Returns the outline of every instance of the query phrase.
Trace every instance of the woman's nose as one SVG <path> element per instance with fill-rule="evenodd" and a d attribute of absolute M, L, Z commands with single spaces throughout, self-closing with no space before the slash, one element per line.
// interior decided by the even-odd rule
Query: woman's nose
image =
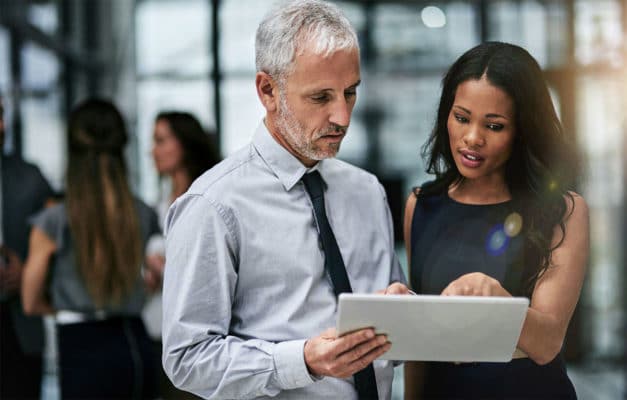
<path fill-rule="evenodd" d="M 476 147 L 474 146 L 480 147 L 485 144 L 485 139 L 481 131 L 480 127 L 474 125 L 470 125 L 468 129 L 463 136 L 463 140 L 466 145 L 470 147 Z"/>

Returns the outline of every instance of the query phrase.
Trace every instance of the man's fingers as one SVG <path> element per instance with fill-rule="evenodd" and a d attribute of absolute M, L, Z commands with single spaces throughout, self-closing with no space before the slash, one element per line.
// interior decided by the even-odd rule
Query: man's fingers
<path fill-rule="evenodd" d="M 340 355 L 339 354 L 338 360 L 340 363 L 349 364 L 353 363 L 372 351 L 377 348 L 386 344 L 387 342 L 387 337 L 384 335 L 378 335 L 370 340 L 366 342 L 360 344 Z"/>
<path fill-rule="evenodd" d="M 354 348 L 362 343 L 367 342 L 375 337 L 374 329 L 368 328 L 353 332 L 339 338 L 334 342 L 336 354 L 341 354 Z"/>
<path fill-rule="evenodd" d="M 335 339 L 337 336 L 337 332 L 335 328 L 328 328 L 328 329 L 321 333 L 320 336 L 321 337 L 327 339 Z"/>
<path fill-rule="evenodd" d="M 350 374 L 351 375 L 365 368 L 376 359 L 381 356 L 388 351 L 391 347 L 391 343 L 386 341 L 381 345 L 376 347 L 369 352 L 365 354 L 365 355 L 349 364 Z"/>

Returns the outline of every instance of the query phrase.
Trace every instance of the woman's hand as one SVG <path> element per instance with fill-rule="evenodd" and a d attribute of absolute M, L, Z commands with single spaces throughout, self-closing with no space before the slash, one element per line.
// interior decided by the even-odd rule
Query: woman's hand
<path fill-rule="evenodd" d="M 441 294 L 447 296 L 457 295 L 466 296 L 492 296 L 511 297 L 511 294 L 506 291 L 501 285 L 499 281 L 485 274 L 476 272 L 463 275 L 449 284 Z"/>
<path fill-rule="evenodd" d="M 391 284 L 386 288 L 375 292 L 377 294 L 389 295 L 394 294 L 410 294 L 410 292 L 408 288 L 405 284 L 399 282 L 395 282 Z"/>
<path fill-rule="evenodd" d="M 146 256 L 145 261 L 145 267 L 143 275 L 145 284 L 149 291 L 152 292 L 159 290 L 161 287 L 163 278 L 163 274 L 165 266 L 165 259 L 163 255 L 159 254 L 154 254 Z"/>

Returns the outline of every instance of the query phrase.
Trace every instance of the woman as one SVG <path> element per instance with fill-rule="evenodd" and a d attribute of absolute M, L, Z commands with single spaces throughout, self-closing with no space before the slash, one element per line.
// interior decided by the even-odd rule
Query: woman
<path fill-rule="evenodd" d="M 197 119 L 189 113 L 171 111 L 159 113 L 156 117 L 153 138 L 154 142 L 152 152 L 156 168 L 160 176 L 168 178 L 165 182 L 166 194 L 162 192 L 156 208 L 158 213 L 160 224 L 164 221 L 166 213 L 171 203 L 188 189 L 192 182 L 204 172 L 219 162 L 218 152 L 213 144 L 210 135 L 205 132 Z M 165 262 L 163 238 L 159 235 L 151 238 L 148 248 L 146 279 L 151 288 L 156 289 L 160 287 Z M 144 313 L 144 318 L 151 336 L 156 339 L 160 340 L 161 330 L 161 313 L 160 298 L 158 294 L 148 306 Z"/>
<path fill-rule="evenodd" d="M 510 363 L 408 363 L 405 368 L 406 398 L 417 398 L 422 390 L 424 398 L 484 399 L 489 398 L 577 398 L 560 353 L 566 331 L 582 287 L 589 246 L 588 210 L 584 199 L 570 190 L 574 181 L 576 165 L 573 149 L 566 140 L 538 64 L 524 49 L 510 44 L 490 42 L 481 44 L 462 55 L 445 75 L 435 128 L 424 149 L 429 173 L 435 174 L 435 179 L 414 190 L 407 200 L 404 229 L 412 289 L 423 294 L 496 296 L 528 296 L 530 304 L 513 359 Z"/>
<path fill-rule="evenodd" d="M 174 200 L 186 191 L 193 181 L 204 172 L 215 165 L 219 160 L 218 152 L 213 143 L 210 135 L 205 132 L 197 119 L 189 113 L 172 111 L 159 113 L 155 119 L 154 134 L 154 143 L 152 152 L 156 168 L 160 176 L 170 178 L 170 190 L 167 196 L 162 196 L 162 207 L 158 210 L 164 214 Z"/>
<path fill-rule="evenodd" d="M 160 224 L 164 221 L 166 213 L 171 203 L 186 191 L 194 180 L 204 172 L 219 162 L 218 152 L 211 140 L 211 136 L 206 133 L 197 119 L 189 113 L 172 111 L 159 113 L 155 120 L 152 155 L 159 175 L 168 179 L 163 180 L 162 191 L 157 208 Z M 148 255 L 146 261 L 147 267 L 145 276 L 149 285 L 152 289 L 159 289 L 161 284 L 165 262 L 164 242 L 162 235 L 157 235 L 150 238 L 147 251 Z M 157 291 L 147 304 L 143 312 L 143 318 L 151 338 L 155 341 L 155 350 L 161 355 L 161 329 L 162 311 L 161 294 Z M 160 373 L 160 387 L 163 394 L 178 398 L 192 398 L 191 394 L 176 390 L 165 375 Z"/>
<path fill-rule="evenodd" d="M 123 152 L 128 138 L 123 119 L 114 105 L 107 101 L 93 99 L 80 104 L 70 113 L 68 127 L 68 166 L 66 174 L 66 197 L 64 202 L 46 209 L 33 218 L 28 257 L 24 270 L 22 289 L 23 306 L 27 314 L 55 314 L 59 352 L 60 391 L 63 398 L 154 398 L 156 394 L 156 370 L 151 345 L 140 317 L 144 299 L 144 289 L 141 273 L 143 250 L 149 236 L 159 231 L 156 214 L 145 204 L 133 197 L 128 182 Z"/>

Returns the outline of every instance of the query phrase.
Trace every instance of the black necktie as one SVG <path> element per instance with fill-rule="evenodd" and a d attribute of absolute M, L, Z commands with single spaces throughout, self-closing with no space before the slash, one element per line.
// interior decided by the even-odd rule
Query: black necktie
<path fill-rule="evenodd" d="M 325 254 L 325 268 L 330 275 L 336 296 L 344 292 L 352 293 L 352 290 L 341 254 L 333 232 L 330 226 L 326 215 L 322 179 L 318 171 L 314 171 L 303 176 L 302 180 L 311 199 L 318 224 L 319 232 Z M 358 372 L 354 376 L 356 389 L 361 400 L 378 399 L 376 380 L 372 362 L 364 369 Z"/>

